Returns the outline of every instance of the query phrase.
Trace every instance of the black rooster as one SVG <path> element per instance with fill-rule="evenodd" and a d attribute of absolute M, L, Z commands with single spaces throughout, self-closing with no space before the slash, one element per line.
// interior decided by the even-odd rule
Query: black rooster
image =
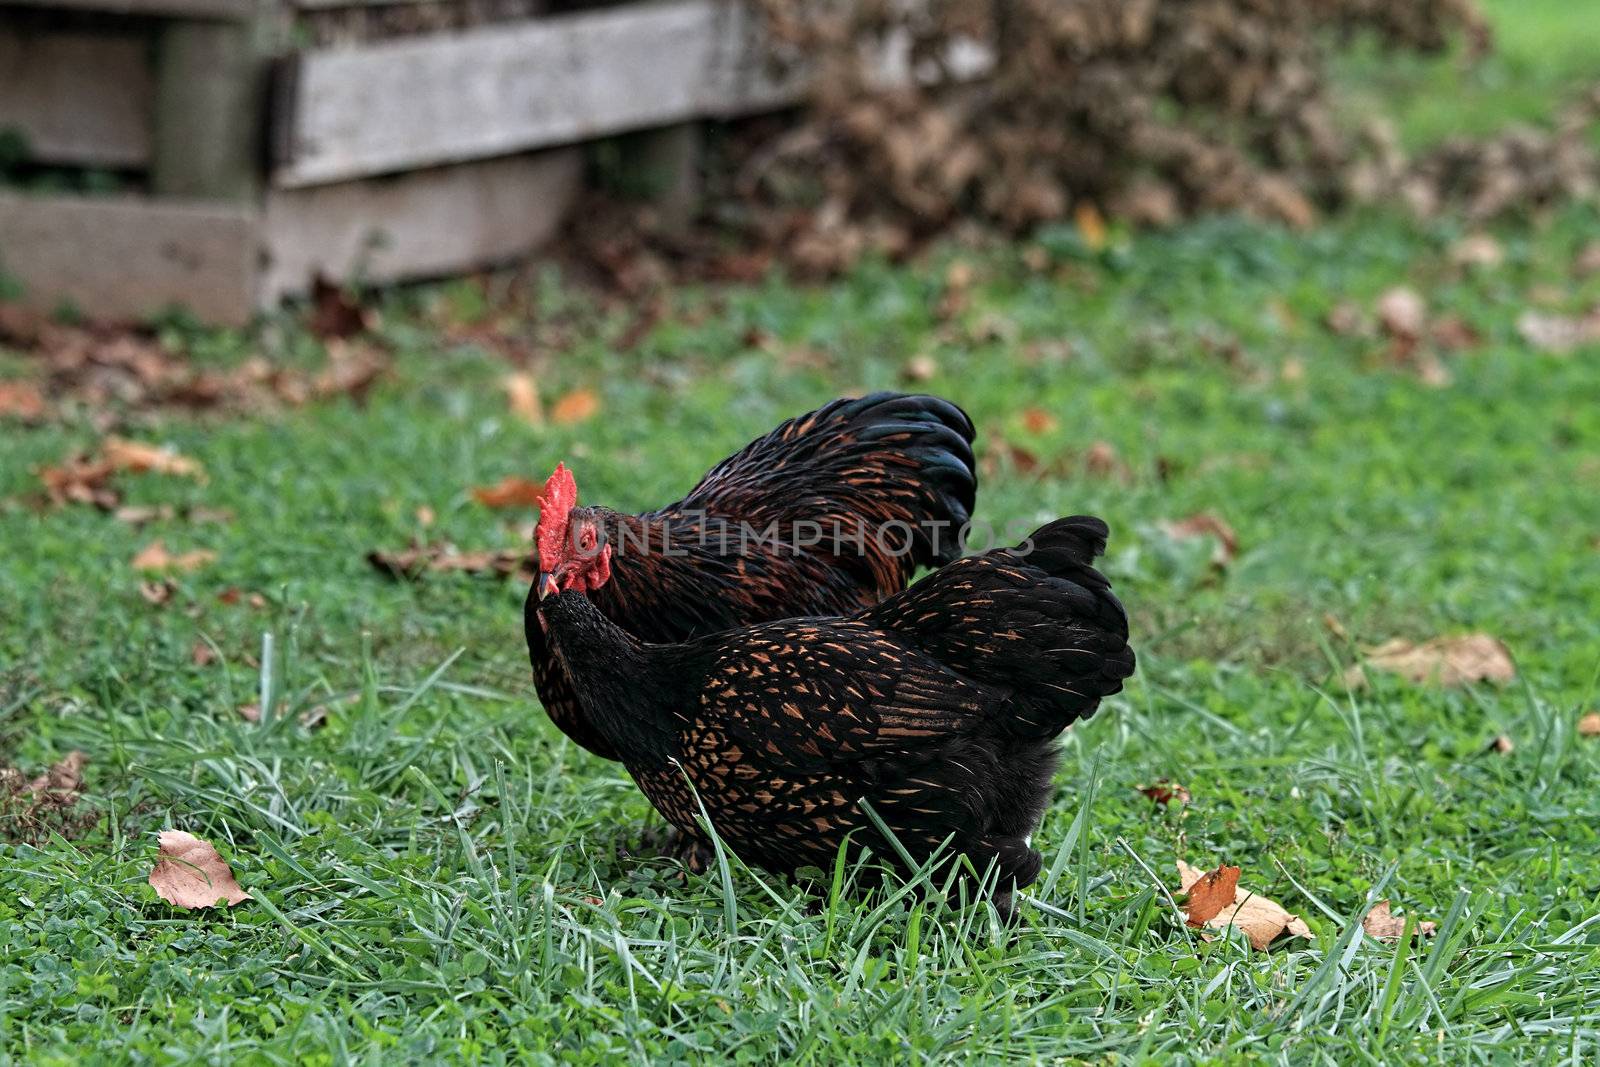
<path fill-rule="evenodd" d="M 1098 519 L 1078 516 L 1049 523 L 1021 545 L 959 560 L 878 604 L 843 617 L 786 620 L 739 629 L 680 644 L 646 644 L 611 622 L 582 590 L 561 591 L 562 572 L 539 574 L 535 611 L 592 724 L 664 817 L 691 842 L 705 842 L 697 817 L 702 804 L 718 834 L 746 861 L 784 873 L 806 865 L 827 868 L 846 838 L 893 860 L 893 844 L 882 839 L 860 803 L 868 802 L 916 863 L 946 843 L 980 872 L 997 868 L 1001 887 L 1030 885 L 1042 864 L 1030 841 L 1050 795 L 1057 735 L 1121 687 L 1135 665 L 1124 609 L 1090 561 L 1103 550 L 1108 528 Z"/>
<path fill-rule="evenodd" d="M 901 590 L 919 566 L 936 566 L 959 556 L 961 534 L 973 508 L 976 488 L 971 421 L 957 406 L 936 397 L 879 393 L 835 402 L 785 423 L 714 467 L 682 501 L 643 515 L 627 515 L 599 506 L 577 507 L 577 486 L 564 465 L 547 481 L 536 537 L 542 571 L 560 573 L 562 587 L 586 589 L 599 613 L 645 642 L 672 643 L 753 623 L 798 616 L 847 614 Z M 580 708 L 566 671 L 552 655 L 535 617 L 536 599 L 531 593 L 525 611 L 525 630 L 536 689 L 549 716 L 571 739 L 600 756 L 616 759 L 620 752 Z"/>

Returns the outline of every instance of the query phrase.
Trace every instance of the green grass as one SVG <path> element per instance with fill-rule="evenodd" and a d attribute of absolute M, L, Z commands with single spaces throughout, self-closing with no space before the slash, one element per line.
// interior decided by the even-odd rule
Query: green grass
<path fill-rule="evenodd" d="M 1064 269 L 1038 276 L 1013 248 L 943 253 L 911 269 L 868 264 L 834 285 L 678 293 L 673 314 L 630 355 L 609 348 L 627 317 L 595 317 L 547 278 L 531 333 L 570 317 L 579 342 L 540 370 L 545 397 L 584 385 L 603 397 L 599 419 L 541 432 L 506 417 L 495 356 L 441 340 L 422 305 L 466 302 L 462 290 L 394 298 L 384 318 L 400 367 L 363 409 L 341 402 L 250 420 L 157 415 L 132 432 L 197 456 L 210 479 L 129 478 L 130 500 L 231 508 L 226 526 L 164 522 L 139 532 L 89 509 L 0 508 L 0 756 L 30 769 L 82 747 L 99 825 L 80 839 L 0 846 L 0 1059 L 125 1061 L 630 1060 L 1130 1060 L 1592 1060 L 1600 1025 L 1600 743 L 1574 736 L 1578 713 L 1600 703 L 1600 351 L 1560 358 L 1529 351 L 1513 329 L 1530 291 L 1553 289 L 1569 309 L 1600 299 L 1600 283 L 1571 279 L 1573 251 L 1600 235 L 1600 215 L 1574 209 L 1539 230 L 1502 230 L 1506 264 L 1466 277 L 1447 264 L 1454 231 L 1377 217 L 1344 220 L 1309 236 L 1217 220 L 1080 259 L 1070 236 L 1045 236 Z M 509 521 L 472 502 L 469 487 L 570 462 L 587 499 L 636 508 L 664 501 L 753 434 L 840 393 L 891 386 L 910 353 L 932 354 L 941 373 L 925 386 L 968 407 L 993 465 L 1000 437 L 1035 453 L 1053 474 L 1025 477 L 1000 459 L 980 487 L 979 515 L 999 525 L 1086 510 L 1114 528 L 1107 568 L 1132 611 L 1142 666 L 1128 691 L 1067 737 L 1058 795 L 1038 836 L 1052 871 L 1010 933 L 983 907 L 956 909 L 912 893 L 812 895 L 738 866 L 685 882 L 663 861 L 618 854 L 657 820 L 623 773 L 569 745 L 538 711 L 527 677 L 517 585 L 453 575 L 404 586 L 375 575 L 362 554 L 416 535 L 418 506 L 437 511 L 435 534 L 468 546 L 518 543 Z M 1331 335 L 1320 320 L 1341 299 L 1365 304 L 1402 282 L 1482 332 L 1482 347 L 1450 358 L 1454 384 L 1435 390 L 1387 364 L 1379 341 Z M 1174 920 L 1163 891 L 1178 859 L 1242 864 L 1245 883 L 1306 917 L 1316 940 L 1257 953 L 1235 938 L 1203 943 Z M 1351 695 L 1334 681 L 1360 644 L 1482 629 L 1501 635 L 1517 656 L 1516 684 L 1445 691 L 1387 679 Z M 216 841 L 256 899 L 225 914 L 175 913 L 145 884 L 159 830 L 173 825 Z M 34 469 L 98 438 L 88 422 L 4 431 L 0 499 L 34 493 Z M 220 553 L 162 609 L 145 603 L 127 561 L 153 537 Z M 1352 923 L 1375 896 L 1442 925 L 1436 938 L 1402 950 L 1358 937 Z M 1171 543 L 1159 521 L 1214 509 L 1239 531 L 1239 558 L 1218 574 L 1204 545 Z M 975 265 L 972 306 L 953 324 L 932 316 L 949 256 Z M 274 634 L 272 721 L 253 726 L 235 712 L 260 692 L 262 633 Z M 1096 439 L 1111 442 L 1130 469 L 1127 480 L 1089 476 L 1071 458 Z M 1134 790 L 1163 775 L 1191 788 L 1192 806 L 1163 812 Z M 300 729 L 298 711 L 340 699 L 324 730 Z M 201 337 L 206 358 L 237 359 L 243 338 Z M 1055 414 L 1059 428 L 1030 436 L 1020 414 L 1031 405 Z M 230 586 L 266 595 L 264 609 L 217 599 Z M 305 339 L 274 327 L 260 341 L 301 353 Z M 195 641 L 215 643 L 222 662 L 196 668 Z M 773 336 L 779 357 L 746 346 L 753 331 Z M 1500 733 L 1517 742 L 1509 756 L 1483 752 Z"/>
<path fill-rule="evenodd" d="M 1342 95 L 1341 111 L 1347 120 L 1357 122 L 1379 114 L 1393 118 L 1406 148 L 1420 149 L 1452 136 L 1489 137 L 1511 123 L 1552 127 L 1558 105 L 1600 80 L 1593 23 L 1600 18 L 1600 6 L 1592 0 L 1477 0 L 1494 27 L 1495 51 L 1477 63 L 1468 62 L 1460 43 L 1445 55 L 1433 57 L 1382 51 L 1367 44 L 1339 58 L 1334 67 Z"/>

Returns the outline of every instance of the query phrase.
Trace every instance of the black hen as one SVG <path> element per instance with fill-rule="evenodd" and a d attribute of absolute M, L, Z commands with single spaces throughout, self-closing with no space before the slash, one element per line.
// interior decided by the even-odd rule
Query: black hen
<path fill-rule="evenodd" d="M 879 604 L 842 618 L 798 619 L 747 627 L 676 645 L 645 644 L 611 623 L 581 590 L 558 592 L 546 581 L 536 608 L 556 655 L 569 672 L 586 716 L 664 817 L 692 841 L 703 838 L 696 819 L 701 803 L 720 836 L 748 861 L 776 871 L 830 864 L 845 839 L 894 858 L 860 804 L 867 800 L 915 861 L 921 862 L 947 841 L 954 854 L 969 856 L 978 872 L 996 867 L 1002 886 L 1025 886 L 1037 878 L 1041 860 L 1029 841 L 1049 798 L 1057 735 L 1120 689 L 1136 664 L 1123 608 L 1091 561 L 1103 550 L 1107 529 L 1099 519 L 1079 517 L 1051 522 L 1020 546 L 959 560 Z"/>
<path fill-rule="evenodd" d="M 902 589 L 919 566 L 937 566 L 959 555 L 961 534 L 973 507 L 976 489 L 971 421 L 957 406 L 933 396 L 879 393 L 835 402 L 781 425 L 714 467 L 682 501 L 643 515 L 627 515 L 599 506 L 577 507 L 577 485 L 563 466 L 548 482 L 537 534 L 541 570 L 562 588 L 585 588 L 598 611 L 629 633 L 647 642 L 670 643 L 772 619 L 850 613 Z M 615 759 L 619 751 L 589 721 L 535 619 L 536 600 L 531 594 L 525 613 L 525 630 L 536 688 L 549 717 L 571 738 L 597 755 Z"/>

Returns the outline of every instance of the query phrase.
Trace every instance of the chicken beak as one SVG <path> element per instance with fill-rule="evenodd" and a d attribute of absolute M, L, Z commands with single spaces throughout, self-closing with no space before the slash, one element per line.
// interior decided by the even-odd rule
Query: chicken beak
<path fill-rule="evenodd" d="M 537 583 L 538 600 L 542 601 L 547 597 L 559 591 L 558 583 L 553 573 L 542 571 L 538 574 Z"/>

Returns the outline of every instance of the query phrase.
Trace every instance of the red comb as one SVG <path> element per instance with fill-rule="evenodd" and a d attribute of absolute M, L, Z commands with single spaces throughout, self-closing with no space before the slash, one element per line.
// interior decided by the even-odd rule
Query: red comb
<path fill-rule="evenodd" d="M 545 569 L 565 557 L 568 545 L 568 515 L 577 502 L 577 488 L 572 473 L 560 463 L 547 481 L 543 492 L 535 499 L 541 513 L 534 534 L 541 561 L 551 561 L 540 565 Z"/>

